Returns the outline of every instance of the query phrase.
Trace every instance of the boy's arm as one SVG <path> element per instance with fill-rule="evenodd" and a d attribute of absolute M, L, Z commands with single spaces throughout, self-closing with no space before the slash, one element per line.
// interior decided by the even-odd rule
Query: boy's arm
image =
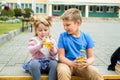
<path fill-rule="evenodd" d="M 90 65 L 94 63 L 94 57 L 93 48 L 89 48 L 87 51 L 87 61 L 88 65 Z"/>
<path fill-rule="evenodd" d="M 60 62 L 66 64 L 70 66 L 74 66 L 74 62 L 71 61 L 65 57 L 65 50 L 63 48 L 59 48 L 58 51 L 58 57 Z"/>

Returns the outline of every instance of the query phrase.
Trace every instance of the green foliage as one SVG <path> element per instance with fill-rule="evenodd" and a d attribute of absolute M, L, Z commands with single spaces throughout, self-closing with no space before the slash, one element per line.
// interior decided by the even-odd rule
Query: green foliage
<path fill-rule="evenodd" d="M 5 16 L 0 16 L 0 20 L 4 21 L 9 20 L 9 17 Z"/>
<path fill-rule="evenodd" d="M 25 11 L 24 17 L 27 18 L 29 18 L 32 12 L 33 13 L 34 13 L 32 9 L 30 8 L 26 8 L 24 9 Z"/>
<path fill-rule="evenodd" d="M 20 23 L 21 22 L 20 19 L 9 19 L 11 20 L 7 20 L 6 23 L 12 24 L 16 23 Z"/>
<path fill-rule="evenodd" d="M 21 9 L 19 8 L 15 8 L 14 10 L 16 18 L 17 17 L 18 17 L 22 15 Z"/>
<path fill-rule="evenodd" d="M 7 10 L 3 9 L 1 12 L 1 15 L 5 16 L 12 17 L 15 15 L 14 10 L 11 9 Z"/>

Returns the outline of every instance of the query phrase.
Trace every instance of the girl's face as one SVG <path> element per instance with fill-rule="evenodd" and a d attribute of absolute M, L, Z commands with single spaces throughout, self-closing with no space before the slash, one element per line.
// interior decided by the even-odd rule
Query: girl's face
<path fill-rule="evenodd" d="M 70 34 L 74 36 L 79 36 L 80 34 L 79 35 L 80 31 L 79 29 L 80 25 L 80 21 L 79 20 L 76 22 L 71 21 L 67 20 L 63 20 L 62 23 L 63 21 L 64 28 L 67 33 L 68 31 L 68 34 Z"/>
<path fill-rule="evenodd" d="M 50 31 L 49 27 L 42 24 L 39 24 L 39 25 L 36 30 L 36 32 L 39 38 L 42 39 L 47 36 L 48 36 Z"/>

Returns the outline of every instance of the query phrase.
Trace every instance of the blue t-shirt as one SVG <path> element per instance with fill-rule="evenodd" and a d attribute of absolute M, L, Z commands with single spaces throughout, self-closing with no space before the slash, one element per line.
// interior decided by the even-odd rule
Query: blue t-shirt
<path fill-rule="evenodd" d="M 68 59 L 73 61 L 74 60 L 79 56 L 82 56 L 84 54 L 80 51 L 82 50 L 85 50 L 89 48 L 93 48 L 94 47 L 94 43 L 90 35 L 84 32 L 81 32 L 81 35 L 78 37 L 74 37 L 70 34 L 66 33 L 68 32 L 63 32 L 62 34 L 61 32 L 58 42 L 58 48 L 64 48 L 65 50 L 65 55 Z"/>

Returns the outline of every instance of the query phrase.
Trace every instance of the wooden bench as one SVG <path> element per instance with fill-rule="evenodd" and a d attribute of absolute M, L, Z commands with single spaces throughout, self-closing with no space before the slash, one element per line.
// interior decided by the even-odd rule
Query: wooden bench
<path fill-rule="evenodd" d="M 30 76 L 0 76 L 0 80 L 32 80 L 32 77 Z M 104 75 L 104 80 L 120 80 L 120 75 Z M 71 80 L 85 80 L 85 79 L 75 76 L 74 77 L 73 75 Z M 42 79 L 43 80 L 48 80 L 48 76 L 46 75 L 41 77 Z"/>
<path fill-rule="evenodd" d="M 30 26 L 31 30 L 32 33 L 32 24 L 31 26 L 29 18 L 26 18 L 22 19 L 22 32 L 24 32 L 26 28 L 27 30 Z M 25 23 L 26 23 L 26 24 L 25 25 Z"/>

